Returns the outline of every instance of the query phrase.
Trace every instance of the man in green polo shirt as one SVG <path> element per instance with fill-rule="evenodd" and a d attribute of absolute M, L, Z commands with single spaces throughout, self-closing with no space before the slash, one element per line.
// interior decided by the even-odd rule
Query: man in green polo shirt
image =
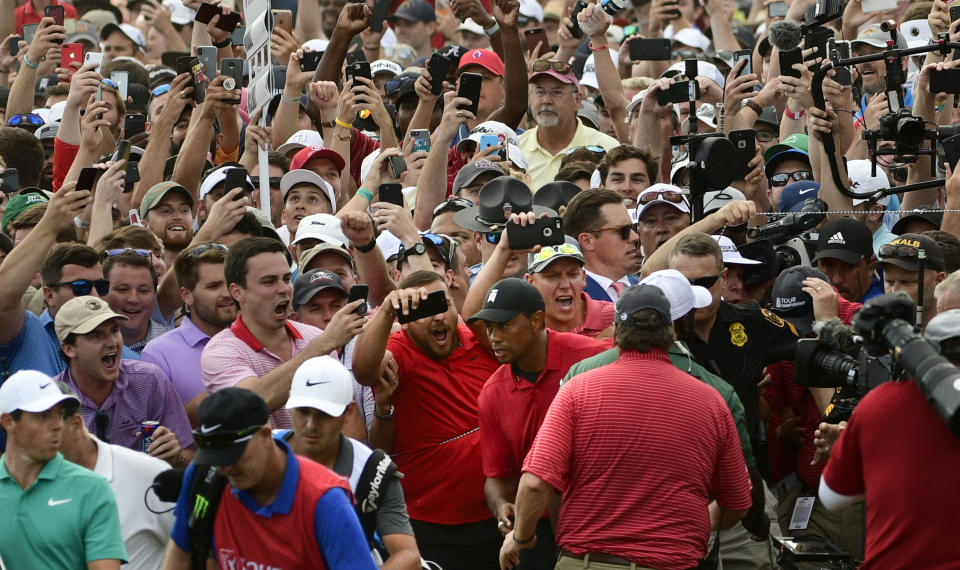
<path fill-rule="evenodd" d="M 79 407 L 80 403 L 76 397 L 64 394 L 50 377 L 38 371 L 22 370 L 9 377 L 0 387 L 0 424 L 7 434 L 6 452 L 0 458 L 0 551 L 0 556 L 7 568 L 42 568 L 108 570 L 118 569 L 128 560 L 121 535 L 116 501 L 107 481 L 96 473 L 66 461 L 58 451 L 63 428 L 63 417 L 66 409 Z"/>

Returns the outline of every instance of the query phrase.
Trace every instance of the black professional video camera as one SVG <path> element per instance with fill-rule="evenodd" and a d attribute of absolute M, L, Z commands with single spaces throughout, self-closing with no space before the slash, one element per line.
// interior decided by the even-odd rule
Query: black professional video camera
<path fill-rule="evenodd" d="M 804 201 L 800 211 L 786 214 L 779 219 L 761 226 L 748 229 L 747 234 L 752 240 L 767 239 L 774 245 L 780 272 L 787 268 L 800 265 L 811 266 L 811 260 L 816 250 L 816 240 L 801 235 L 818 225 L 825 217 L 828 206 L 824 201 L 816 198 L 810 198 Z"/>

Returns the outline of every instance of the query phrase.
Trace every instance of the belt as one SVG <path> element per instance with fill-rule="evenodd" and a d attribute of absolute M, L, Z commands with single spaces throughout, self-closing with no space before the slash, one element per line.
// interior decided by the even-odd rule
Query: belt
<path fill-rule="evenodd" d="M 626 566 L 633 566 L 638 567 L 638 564 L 630 560 L 609 554 L 597 552 L 590 552 L 583 555 L 579 555 L 566 550 L 561 550 L 561 557 L 567 557 L 579 560 L 583 560 L 589 556 L 589 560 L 593 562 Z"/>

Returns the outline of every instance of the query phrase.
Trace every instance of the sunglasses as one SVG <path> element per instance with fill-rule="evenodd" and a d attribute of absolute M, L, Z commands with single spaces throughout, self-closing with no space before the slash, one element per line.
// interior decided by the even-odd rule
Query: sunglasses
<path fill-rule="evenodd" d="M 100 296 L 106 295 L 109 291 L 109 281 L 105 279 L 99 279 L 95 280 L 76 280 L 68 282 L 62 282 L 49 285 L 55 288 L 70 285 L 75 296 L 82 296 L 89 295 L 94 288 Z"/>
<path fill-rule="evenodd" d="M 458 197 L 454 197 L 446 200 L 435 207 L 433 211 L 433 218 L 445 212 L 450 211 L 456 212 L 474 206 L 473 202 L 467 199 Z"/>
<path fill-rule="evenodd" d="M 717 274 L 712 276 L 708 276 L 689 280 L 691 285 L 700 286 L 709 289 L 713 287 L 722 274 L 722 269 L 721 272 Z"/>
<path fill-rule="evenodd" d="M 121 255 L 129 252 L 143 257 L 150 257 L 152 253 L 150 250 L 135 248 L 117 248 L 104 251 L 103 257 L 113 257 Z"/>
<path fill-rule="evenodd" d="M 599 233 L 605 231 L 613 231 L 619 234 L 619 237 L 624 241 L 628 241 L 632 232 L 639 233 L 639 226 L 637 223 L 633 223 L 617 227 L 607 227 L 592 231 L 591 233 Z"/>
<path fill-rule="evenodd" d="M 901 183 L 906 183 L 909 171 L 907 166 L 897 166 L 889 169 L 889 172 L 896 182 Z"/>
<path fill-rule="evenodd" d="M 119 85 L 116 82 L 109 78 L 102 78 L 101 81 L 104 85 L 106 85 L 115 89 L 119 89 Z"/>
<path fill-rule="evenodd" d="M 499 244 L 501 237 L 501 232 L 488 232 L 483 234 L 487 242 L 491 244 Z"/>
<path fill-rule="evenodd" d="M 16 126 L 26 124 L 34 126 L 40 126 L 44 125 L 44 120 L 38 115 L 34 113 L 29 113 L 25 114 L 18 114 L 11 117 L 10 118 L 7 123 L 10 126 Z"/>
<path fill-rule="evenodd" d="M 205 434 L 199 430 L 194 430 L 193 433 L 195 441 L 200 448 L 226 448 L 231 447 L 239 443 L 243 443 L 251 439 L 255 433 L 263 426 L 261 425 L 253 425 L 236 432 L 231 431 L 226 433 L 209 433 Z"/>
<path fill-rule="evenodd" d="M 664 191 L 651 192 L 641 195 L 638 199 L 639 204 L 644 205 L 660 199 L 673 203 L 682 203 L 686 200 L 681 192 L 669 190 L 662 190 Z"/>
<path fill-rule="evenodd" d="M 443 259 L 448 270 L 450 265 L 450 261 L 449 248 L 446 240 L 441 236 L 429 232 L 421 233 L 421 238 L 428 240 L 435 246 Z"/>
<path fill-rule="evenodd" d="M 199 245 L 189 250 L 188 256 L 193 257 L 198 257 L 211 250 L 218 250 L 225 253 L 228 251 L 228 247 L 222 244 L 213 242 L 211 243 Z"/>
<path fill-rule="evenodd" d="M 570 64 L 565 62 L 559 61 L 540 59 L 533 62 L 533 72 L 544 72 L 552 69 L 560 74 L 566 74 L 573 68 Z"/>
<path fill-rule="evenodd" d="M 547 260 L 554 256 L 563 254 L 568 255 L 582 255 L 578 248 L 568 243 L 565 243 L 555 247 L 551 246 L 544 246 L 534 257 L 534 262 L 539 262 Z"/>
<path fill-rule="evenodd" d="M 770 178 L 770 182 L 772 186 L 786 186 L 791 180 L 796 182 L 803 181 L 808 181 L 813 179 L 813 174 L 809 171 L 796 171 L 789 173 L 779 173 Z"/>
<path fill-rule="evenodd" d="M 170 91 L 171 87 L 171 84 L 162 84 L 153 89 L 151 93 L 153 97 L 157 97 L 166 93 Z"/>
<path fill-rule="evenodd" d="M 583 149 L 590 152 L 605 155 L 606 151 L 603 147 L 592 145 L 583 145 L 579 146 L 575 146 L 564 152 L 565 155 L 569 155 L 579 150 Z"/>
<path fill-rule="evenodd" d="M 881 246 L 878 253 L 881 258 L 894 257 L 907 257 L 916 259 L 918 257 L 919 249 L 913 246 L 904 244 L 895 244 L 889 243 Z"/>
<path fill-rule="evenodd" d="M 97 438 L 106 443 L 109 443 L 106 433 L 109 424 L 110 416 L 105 412 L 98 409 L 95 415 L 95 425 Z"/>
<path fill-rule="evenodd" d="M 280 188 L 282 178 L 280 177 L 269 177 L 268 179 L 268 183 L 271 188 Z"/>

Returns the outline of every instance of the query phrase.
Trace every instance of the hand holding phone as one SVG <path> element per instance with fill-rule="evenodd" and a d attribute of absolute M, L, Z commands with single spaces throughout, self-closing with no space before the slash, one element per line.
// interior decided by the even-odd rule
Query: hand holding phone
<path fill-rule="evenodd" d="M 524 35 L 528 52 L 532 54 L 535 58 L 539 58 L 545 53 L 550 52 L 550 45 L 544 28 L 539 27 L 530 29 L 524 30 Z M 535 54 L 534 51 L 538 49 L 539 44 L 539 49 Z"/>
<path fill-rule="evenodd" d="M 459 86 L 457 96 L 465 98 L 472 102 L 468 105 L 460 108 L 470 112 L 475 116 L 477 115 L 479 102 L 480 91 L 482 86 L 483 76 L 479 74 L 467 72 L 462 72 L 459 78 Z"/>
<path fill-rule="evenodd" d="M 397 319 L 400 324 L 405 324 L 446 312 L 448 308 L 445 291 L 441 290 L 432 292 L 428 295 L 426 300 L 420 299 L 416 308 L 410 308 L 412 304 L 408 305 L 406 314 L 401 310 L 397 312 Z"/>
<path fill-rule="evenodd" d="M 525 250 L 530 249 L 537 245 L 546 246 L 562 245 L 565 239 L 561 217 L 538 217 L 534 223 L 523 226 L 514 222 L 507 223 L 506 227 L 509 249 L 514 250 Z"/>
<path fill-rule="evenodd" d="M 402 188 L 401 184 L 395 183 L 384 183 L 379 186 L 378 191 L 379 201 L 392 204 L 399 206 L 404 206 L 404 198 L 402 192 Z"/>
<path fill-rule="evenodd" d="M 367 301 L 369 290 L 369 286 L 365 284 L 357 284 L 350 287 L 348 298 L 348 304 L 361 299 L 364 301 L 353 312 L 360 315 L 365 315 L 368 309 L 366 301 Z"/>

